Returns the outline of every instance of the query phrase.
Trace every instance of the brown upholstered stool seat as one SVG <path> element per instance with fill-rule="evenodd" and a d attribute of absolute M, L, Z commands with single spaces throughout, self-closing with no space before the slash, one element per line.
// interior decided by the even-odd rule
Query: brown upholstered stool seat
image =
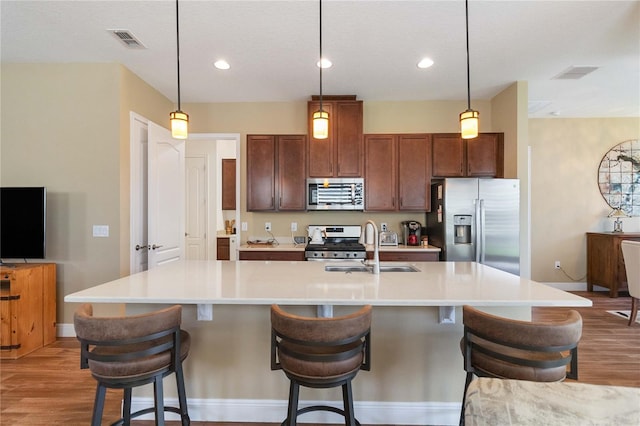
<path fill-rule="evenodd" d="M 182 362 L 188 356 L 191 339 L 189 333 L 180 329 L 182 308 L 178 305 L 150 313 L 123 317 L 94 317 L 91 304 L 83 304 L 74 314 L 74 324 L 77 337 L 81 344 L 81 368 L 88 368 L 97 382 L 96 394 L 92 419 L 92 426 L 101 426 L 106 388 L 123 389 L 124 395 L 123 399 L 122 418 L 111 425 L 129 425 L 132 418 L 149 413 L 154 413 L 157 425 L 164 425 L 164 412 L 168 411 L 180 414 L 182 426 L 190 425 L 186 400 Z M 132 388 L 150 383 L 154 384 L 154 407 L 143 409 L 131 414 Z M 171 374 L 175 374 L 180 408 L 164 406 L 163 397 L 163 378 Z"/>
<path fill-rule="evenodd" d="M 271 355 L 271 370 L 282 369 L 290 381 L 288 415 L 283 424 L 296 426 L 297 416 L 312 411 L 329 411 L 343 415 L 347 425 L 359 425 L 354 415 L 351 382 L 360 369 L 370 370 L 370 344 L 371 306 L 366 306 L 351 314 L 333 318 L 316 318 L 302 317 L 286 312 L 276 304 L 271 309 L 272 336 Z M 342 387 L 344 409 L 323 405 L 316 405 L 298 409 L 299 386 L 319 388 Z"/>
<path fill-rule="evenodd" d="M 561 381 L 568 377 L 577 380 L 577 347 L 582 331 L 582 319 L 578 312 L 571 309 L 564 320 L 552 322 L 533 322 L 508 319 L 486 313 L 469 306 L 463 306 L 464 335 L 461 344 L 466 374 L 465 389 L 462 404 L 460 423 L 464 424 L 464 414 L 466 393 L 473 376 L 544 382 L 554 382 Z M 567 366 L 571 367 L 567 373 Z"/>

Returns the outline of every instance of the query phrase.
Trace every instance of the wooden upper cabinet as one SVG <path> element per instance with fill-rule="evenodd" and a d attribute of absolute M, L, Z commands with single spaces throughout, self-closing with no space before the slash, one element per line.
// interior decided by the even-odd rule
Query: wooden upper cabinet
<path fill-rule="evenodd" d="M 288 210 L 297 211 L 306 209 L 306 137 L 302 135 L 287 135 L 277 137 L 278 161 L 277 165 L 278 173 L 278 211 Z"/>
<path fill-rule="evenodd" d="M 503 135 L 496 133 L 484 133 L 473 139 L 464 140 L 457 134 L 436 134 L 432 136 L 432 176 L 437 177 L 504 177 L 504 158 Z"/>
<path fill-rule="evenodd" d="M 504 159 L 503 138 L 502 134 L 489 133 L 485 134 L 479 134 L 477 138 L 466 140 L 466 166 L 467 176 L 473 177 L 480 176 L 503 177 Z"/>
<path fill-rule="evenodd" d="M 308 177 L 363 177 L 363 154 L 364 150 L 363 133 L 363 105 L 362 101 L 355 100 L 355 96 L 323 97 L 323 110 L 329 113 L 329 138 L 321 140 L 313 138 L 313 113 L 319 109 L 320 103 L 316 100 L 308 101 L 308 127 L 309 131 L 308 172 Z"/>
<path fill-rule="evenodd" d="M 431 199 L 430 193 L 431 189 L 431 135 L 421 134 L 415 135 L 398 135 L 398 186 L 399 210 L 404 211 L 429 211 Z"/>
<path fill-rule="evenodd" d="M 432 140 L 432 170 L 433 176 L 442 177 L 460 177 L 465 176 L 464 171 L 464 141 L 459 134 L 435 134 Z"/>
<path fill-rule="evenodd" d="M 236 210 L 236 159 L 222 159 L 222 210 Z"/>
<path fill-rule="evenodd" d="M 247 211 L 301 211 L 306 209 L 305 197 L 306 173 L 306 135 L 247 135 Z"/>
<path fill-rule="evenodd" d="M 396 196 L 396 176 L 397 160 L 396 137 L 393 135 L 365 135 L 365 209 L 368 211 L 392 211 L 397 209 Z"/>
<path fill-rule="evenodd" d="M 247 211 L 275 210 L 275 206 L 276 146 L 276 137 L 272 135 L 247 135 Z"/>
<path fill-rule="evenodd" d="M 365 135 L 365 210 L 370 211 L 428 211 L 430 207 L 431 162 L 430 158 L 431 146 L 430 135 L 424 134 L 372 135 Z"/>

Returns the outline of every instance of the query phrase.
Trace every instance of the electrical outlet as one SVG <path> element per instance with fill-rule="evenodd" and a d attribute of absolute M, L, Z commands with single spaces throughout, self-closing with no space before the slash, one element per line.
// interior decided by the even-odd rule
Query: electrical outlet
<path fill-rule="evenodd" d="M 291 222 L 291 232 L 293 232 L 297 231 L 297 223 L 295 222 Z"/>
<path fill-rule="evenodd" d="M 241 222 L 241 230 L 243 231 L 247 231 L 248 229 L 248 223 L 246 222 Z"/>
<path fill-rule="evenodd" d="M 556 260 L 554 265 L 555 269 L 561 269 L 561 264 L 559 260 Z"/>
<path fill-rule="evenodd" d="M 381 223 L 381 230 L 382 232 L 386 232 L 388 230 L 387 225 L 387 223 L 383 223 L 385 222 Z"/>
<path fill-rule="evenodd" d="M 271 232 L 271 222 L 265 222 L 265 231 L 270 232 Z"/>

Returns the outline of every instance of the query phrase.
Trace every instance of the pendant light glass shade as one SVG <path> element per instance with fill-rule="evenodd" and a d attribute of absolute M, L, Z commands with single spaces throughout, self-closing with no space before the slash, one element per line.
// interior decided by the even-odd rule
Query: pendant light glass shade
<path fill-rule="evenodd" d="M 178 109 L 175 111 L 170 113 L 170 120 L 172 137 L 176 139 L 187 139 L 188 135 L 188 123 L 189 119 L 188 114 L 184 113 L 181 109 L 180 70 L 180 61 L 179 24 L 179 7 L 178 0 L 176 0 L 176 32 L 177 48 L 176 52 L 177 64 L 177 71 Z"/>
<path fill-rule="evenodd" d="M 479 112 L 474 110 L 466 110 L 460 114 L 461 137 L 464 139 L 469 139 L 474 138 L 478 136 L 479 122 Z"/>
<path fill-rule="evenodd" d="M 327 139 L 329 131 L 329 122 L 328 118 L 329 116 L 326 111 L 321 110 L 314 112 L 313 117 L 313 139 Z"/>
<path fill-rule="evenodd" d="M 471 109 L 470 102 L 470 76 L 469 53 L 469 35 L 468 12 L 468 0 L 465 0 L 466 31 L 466 48 L 467 70 L 467 96 L 468 104 L 467 109 L 459 115 L 460 122 L 461 136 L 464 139 L 470 139 L 478 137 L 479 127 L 479 112 Z"/>
<path fill-rule="evenodd" d="M 170 113 L 170 118 L 172 137 L 176 139 L 187 139 L 188 135 L 188 114 L 178 110 Z"/>

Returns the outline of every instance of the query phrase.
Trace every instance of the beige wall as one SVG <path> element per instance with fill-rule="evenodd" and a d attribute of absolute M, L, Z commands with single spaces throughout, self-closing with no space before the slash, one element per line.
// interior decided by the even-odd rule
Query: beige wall
<path fill-rule="evenodd" d="M 567 282 L 573 280 L 554 268 L 554 260 L 560 260 L 563 268 L 575 280 L 584 282 L 586 273 L 586 232 L 612 231 L 612 220 L 605 217 L 611 210 L 600 194 L 597 183 L 597 172 L 601 160 L 608 150 L 622 141 L 640 138 L 640 118 L 563 119 L 554 118 L 550 119 L 533 119 L 529 121 L 529 140 L 531 147 L 531 162 L 532 186 L 531 190 L 532 254 L 532 279 L 543 282 Z M 624 219 L 624 230 L 640 232 L 640 217 Z"/>
<path fill-rule="evenodd" d="M 57 317 L 60 323 L 71 323 L 74 306 L 63 303 L 64 295 L 117 278 L 128 271 L 129 195 L 128 189 L 129 157 L 129 111 L 133 109 L 153 119 L 166 121 L 173 104 L 125 68 L 117 64 L 2 64 L 1 157 L 0 181 L 2 185 L 31 186 L 46 186 L 48 191 L 47 246 L 47 261 L 58 263 Z M 109 225 L 110 238 L 92 237 L 92 225 Z"/>

